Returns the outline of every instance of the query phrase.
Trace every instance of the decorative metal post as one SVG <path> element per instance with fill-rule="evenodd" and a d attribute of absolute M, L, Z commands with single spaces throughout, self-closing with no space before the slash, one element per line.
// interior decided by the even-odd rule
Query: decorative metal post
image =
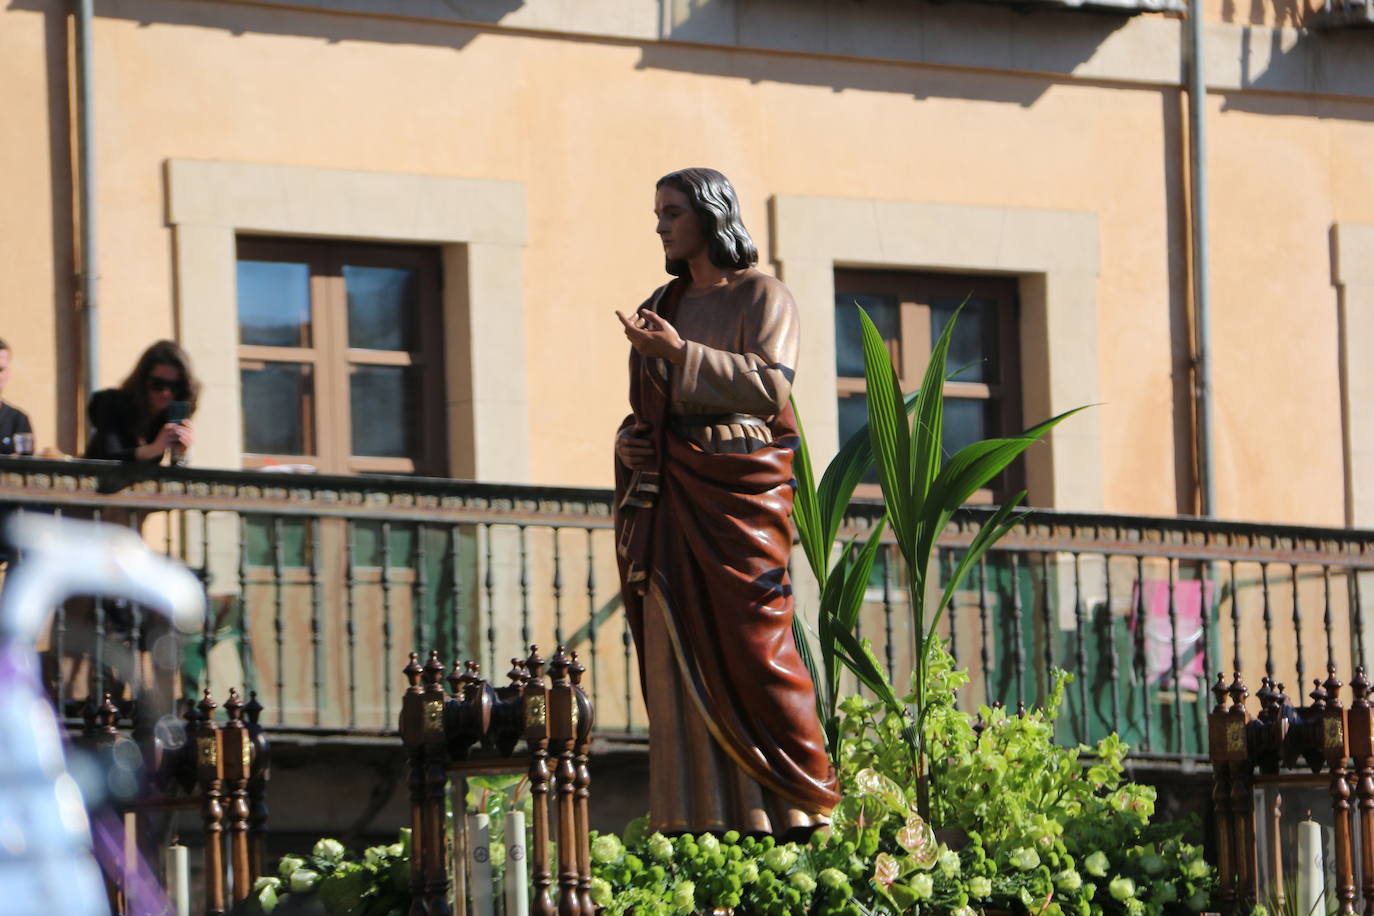
<path fill-rule="evenodd" d="M 1326 702 L 1322 720 L 1322 748 L 1330 774 L 1330 790 L 1335 830 L 1335 864 L 1336 892 L 1340 916 L 1353 916 L 1355 891 L 1353 876 L 1351 824 L 1351 792 L 1347 777 L 1346 760 L 1349 755 L 1347 715 L 1339 700 L 1339 693 L 1342 683 L 1336 676 L 1334 665 L 1328 665 L 1328 678 L 1322 686 L 1325 690 Z"/>
<path fill-rule="evenodd" d="M 424 725 L 424 782 L 423 819 L 425 855 L 424 887 L 427 916 L 449 916 L 452 912 L 448 902 L 448 848 L 445 825 L 445 805 L 448 783 L 444 745 L 444 708 L 447 698 L 442 683 L 445 668 L 436 651 L 432 651 L 423 669 L 424 688 L 423 697 Z"/>
<path fill-rule="evenodd" d="M 1235 895 L 1235 868 L 1233 858 L 1233 820 L 1231 808 L 1230 761 L 1228 742 L 1230 721 L 1226 711 L 1227 688 L 1223 674 L 1218 673 L 1216 682 L 1211 689 L 1217 702 L 1208 714 L 1209 756 L 1213 770 L 1213 789 L 1212 794 L 1217 832 L 1217 838 L 1220 904 L 1224 912 L 1232 913 Z M 1245 746 L 1243 729 L 1240 733 L 1240 745 Z"/>
<path fill-rule="evenodd" d="M 1232 913 L 1248 913 L 1258 899 L 1258 878 L 1254 803 L 1253 798 L 1253 766 L 1248 753 L 1246 735 L 1249 719 L 1245 706 L 1248 690 L 1237 671 L 1227 690 L 1232 705 L 1227 710 L 1225 751 L 1230 777 L 1232 824 L 1232 858 L 1234 878 L 1232 902 Z"/>
<path fill-rule="evenodd" d="M 1374 916 L 1374 710 L 1369 699 L 1371 686 L 1363 666 L 1359 666 L 1351 683 L 1353 701 L 1347 717 L 1349 750 L 1354 760 L 1357 776 L 1356 787 L 1359 815 L 1359 830 L 1361 857 L 1360 867 L 1364 916 Z"/>
<path fill-rule="evenodd" d="M 571 682 L 568 675 L 569 660 L 564 647 L 560 645 L 550 664 L 552 683 L 549 698 L 549 728 L 552 751 L 557 755 L 556 774 L 556 803 L 558 834 L 558 916 L 583 916 L 578 891 L 578 869 L 575 840 L 575 768 L 573 763 L 578 713 Z"/>
<path fill-rule="evenodd" d="M 577 714 L 575 724 L 576 739 L 574 748 L 576 773 L 575 782 L 575 824 L 577 843 L 578 890 L 583 916 L 592 916 L 596 909 L 590 894 L 591 878 L 589 810 L 590 782 L 589 757 L 594 711 L 592 702 L 581 686 L 582 677 L 586 671 L 575 650 L 571 655 L 570 675 L 573 687 Z"/>
<path fill-rule="evenodd" d="M 222 796 L 223 759 L 220 729 L 213 719 L 216 705 L 211 698 L 210 691 L 206 689 L 197 707 L 199 712 L 195 738 L 197 778 L 202 794 L 202 818 L 205 837 L 204 868 L 204 882 L 206 899 L 205 916 L 223 916 L 225 908 L 223 853 L 222 849 L 223 813 Z"/>
<path fill-rule="evenodd" d="M 408 916 L 426 916 L 424 897 L 425 889 L 423 815 L 425 776 L 425 716 L 423 692 L 419 682 L 423 670 L 419 664 L 417 655 L 412 652 L 403 672 L 408 681 L 408 686 L 402 698 L 399 728 L 408 756 L 408 785 L 410 797 L 411 846 L 410 885 L 412 900 Z"/>
<path fill-rule="evenodd" d="M 253 748 L 248 790 L 249 815 L 248 819 L 249 871 L 252 882 L 265 873 L 265 843 L 269 813 L 267 802 L 267 784 L 270 779 L 270 746 L 260 720 L 263 709 L 255 691 L 251 691 L 249 700 L 243 709 L 247 719 L 247 730 Z"/>
<path fill-rule="evenodd" d="M 248 784 L 252 770 L 252 741 L 242 717 L 244 706 L 236 689 L 232 688 L 224 706 L 229 721 L 221 728 L 221 745 L 224 752 L 223 775 L 229 801 L 228 812 L 230 839 L 230 860 L 233 872 L 232 899 L 237 903 L 247 898 L 254 879 L 250 864 L 248 837 L 250 811 L 248 800 Z"/>
<path fill-rule="evenodd" d="M 556 911 L 550 894 L 551 878 L 548 850 L 550 832 L 548 816 L 549 773 L 548 762 L 549 727 L 548 718 L 548 692 L 544 677 L 544 659 L 539 655 L 537 647 L 532 645 L 526 664 L 529 675 L 523 691 L 524 732 L 530 753 L 529 775 L 532 799 L 532 847 L 531 853 L 533 893 L 531 903 L 531 916 L 554 916 Z"/>

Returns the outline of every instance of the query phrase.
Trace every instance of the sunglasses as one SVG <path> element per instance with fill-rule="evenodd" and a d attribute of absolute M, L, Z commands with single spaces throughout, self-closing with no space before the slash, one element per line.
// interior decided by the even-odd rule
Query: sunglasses
<path fill-rule="evenodd" d="M 147 379 L 147 387 L 154 392 L 171 392 L 178 393 L 185 390 L 184 384 L 180 381 L 174 381 L 152 376 Z"/>

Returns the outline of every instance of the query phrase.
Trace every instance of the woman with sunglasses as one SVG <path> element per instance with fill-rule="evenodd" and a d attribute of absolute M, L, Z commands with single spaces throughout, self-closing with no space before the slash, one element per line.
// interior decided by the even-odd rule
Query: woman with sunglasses
<path fill-rule="evenodd" d="M 170 420 L 168 414 L 173 402 L 185 402 L 185 418 L 194 413 L 200 385 L 191 371 L 189 358 L 182 348 L 170 340 L 159 340 L 144 351 L 134 369 L 119 387 L 99 391 L 92 395 L 88 408 L 91 431 L 85 458 L 160 463 L 170 450 L 174 457 L 187 454 L 192 442 L 192 429 L 188 419 Z"/>

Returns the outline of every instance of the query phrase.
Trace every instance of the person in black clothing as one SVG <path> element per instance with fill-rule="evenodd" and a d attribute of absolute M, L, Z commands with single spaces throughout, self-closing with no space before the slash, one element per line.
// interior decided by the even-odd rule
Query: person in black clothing
<path fill-rule="evenodd" d="M 160 340 L 144 351 L 134 369 L 119 387 L 94 392 L 87 408 L 92 431 L 84 457 L 135 462 L 160 463 L 169 452 L 185 454 L 193 443 L 190 421 L 168 422 L 168 408 L 175 401 L 188 402 L 187 416 L 194 413 L 200 386 L 191 369 L 189 358 L 183 349 L 170 340 Z"/>
<path fill-rule="evenodd" d="M 15 440 L 16 434 L 25 433 L 32 434 L 32 428 L 28 417 L 23 411 L 0 400 L 0 454 L 12 454 L 16 453 Z M 2 395 L 9 376 L 11 356 L 10 348 L 6 340 L 0 339 L 0 395 Z"/>

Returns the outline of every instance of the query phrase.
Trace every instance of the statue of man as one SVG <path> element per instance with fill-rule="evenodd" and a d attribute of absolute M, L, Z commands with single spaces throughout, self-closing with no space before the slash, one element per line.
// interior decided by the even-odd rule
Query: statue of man
<path fill-rule="evenodd" d="M 792 638 L 793 597 L 787 569 L 792 543 L 793 457 L 798 435 L 789 399 L 800 340 L 795 302 L 782 282 L 755 269 L 759 254 L 742 223 L 735 191 L 725 176 L 711 169 L 693 168 L 670 173 L 656 183 L 655 212 L 671 280 L 629 316 L 616 312 L 630 341 L 630 414 L 616 438 L 616 532 L 623 596 L 638 653 L 650 728 L 651 826 L 665 832 L 726 831 L 804 838 L 825 822 L 839 796 L 815 711 L 814 687 Z"/>

